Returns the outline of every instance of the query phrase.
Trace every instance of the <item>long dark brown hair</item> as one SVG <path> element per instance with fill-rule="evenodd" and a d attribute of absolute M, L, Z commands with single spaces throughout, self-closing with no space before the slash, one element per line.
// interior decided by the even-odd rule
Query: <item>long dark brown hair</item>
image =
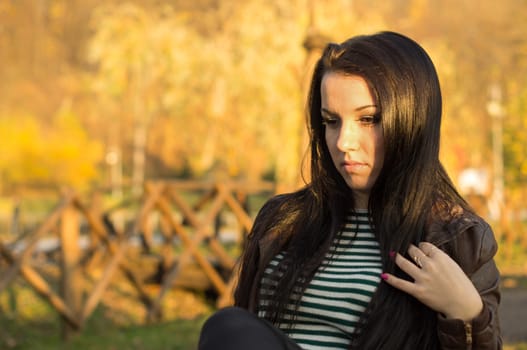
<path fill-rule="evenodd" d="M 332 241 L 340 234 L 347 215 L 354 207 L 353 194 L 334 166 L 327 147 L 321 113 L 321 82 L 324 75 L 329 72 L 360 76 L 367 82 L 381 114 L 385 153 L 383 167 L 371 191 L 368 204 L 372 227 L 380 245 L 384 271 L 408 278 L 389 258 L 389 251 L 405 253 L 411 243 L 418 244 L 426 234 L 431 215 L 439 207 L 467 206 L 455 189 L 439 160 L 440 131 L 442 108 L 442 100 L 438 77 L 431 59 L 422 47 L 410 38 L 394 32 L 383 32 L 372 35 L 354 37 L 340 44 L 329 44 L 316 65 L 312 79 L 308 103 L 308 126 L 310 135 L 311 183 L 295 193 L 278 196 L 268 202 L 260 211 L 248 241 L 248 248 L 263 237 L 272 233 L 276 237 L 266 255 L 257 258 L 265 265 L 280 251 L 286 251 L 285 257 L 275 271 L 282 274 L 270 303 L 266 308 L 265 317 L 275 323 L 280 319 L 293 295 L 301 295 L 324 258 Z M 405 293 L 381 282 L 356 331 L 350 347 L 355 349 L 438 349 L 435 312 Z M 254 257 L 242 256 L 241 272 L 238 286 L 235 292 L 235 303 L 246 308 L 251 302 L 248 289 L 255 279 L 260 280 L 262 271 L 248 261 L 254 261 Z M 257 250 L 246 249 L 253 254 Z"/>

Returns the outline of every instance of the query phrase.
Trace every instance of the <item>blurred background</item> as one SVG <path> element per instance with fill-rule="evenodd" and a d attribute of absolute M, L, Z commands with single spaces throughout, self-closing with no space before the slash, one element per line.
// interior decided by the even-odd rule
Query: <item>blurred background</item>
<path fill-rule="evenodd" d="M 299 188 L 302 184 L 301 170 L 306 147 L 304 117 L 305 97 L 313 64 L 327 42 L 340 42 L 351 36 L 385 30 L 396 30 L 417 40 L 431 55 L 440 77 L 444 99 L 441 158 L 457 187 L 477 211 L 492 224 L 501 245 L 497 259 L 508 287 L 520 289 L 527 274 L 527 57 L 527 1 L 520 0 L 391 0 L 276 0 L 143 0 L 129 1 L 97 0 L 0 0 L 0 241 L 6 245 L 0 267 L 14 273 L 25 261 L 14 247 L 34 235 L 64 197 L 75 193 L 103 213 L 110 207 L 128 207 L 123 230 L 154 192 L 144 190 L 147 182 L 190 181 L 207 185 L 196 192 L 185 192 L 185 199 L 222 193 L 218 188 L 207 193 L 209 184 L 223 183 L 266 184 L 253 191 L 257 197 L 245 212 L 250 219 L 269 195 Z M 32 328 L 55 329 L 56 323 L 44 321 L 47 307 L 36 302 L 26 316 L 17 300 L 33 300 L 35 287 L 26 287 L 19 277 L 0 283 L 0 310 L 7 329 L 0 332 L 0 339 L 8 348 L 22 348 L 36 343 L 17 339 L 27 332 L 27 323 L 16 327 L 8 320 L 34 320 L 35 312 L 42 323 Z M 216 307 L 210 301 L 203 306 L 196 306 L 186 322 L 161 331 L 183 334 L 190 340 L 158 345 L 162 348 L 192 349 L 201 318 Z M 151 336 L 140 331 L 128 348 L 147 349 L 144 340 Z M 238 214 L 230 216 L 230 206 L 221 222 L 243 221 Z M 31 335 L 43 347 L 46 331 Z M 199 202 L 188 200 L 198 215 L 203 215 Z M 113 345 L 99 344 L 99 348 L 112 348 L 120 338 L 112 333 Z M 174 244 L 175 256 L 189 247 Z M 235 188 L 233 193 L 248 195 L 252 192 Z M 196 298 L 193 292 L 176 298 Z M 240 250 L 228 251 L 234 259 Z M 189 228 L 189 237 L 200 236 Z M 207 242 L 196 238 L 197 246 Z M 242 207 L 247 201 L 237 197 Z"/>

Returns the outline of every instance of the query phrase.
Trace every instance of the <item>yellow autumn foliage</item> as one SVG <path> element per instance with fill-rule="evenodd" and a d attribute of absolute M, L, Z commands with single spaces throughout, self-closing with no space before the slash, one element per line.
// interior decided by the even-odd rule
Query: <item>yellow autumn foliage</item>
<path fill-rule="evenodd" d="M 3 141 L 4 147 L 0 157 L 0 169 L 6 184 L 28 184 L 49 186 L 58 184 L 83 189 L 98 176 L 97 166 L 102 157 L 102 148 L 100 143 L 89 139 L 77 116 L 67 108 L 60 109 L 52 120 L 50 125 L 44 125 L 31 115 L 0 115 L 0 137 Z"/>
<path fill-rule="evenodd" d="M 133 179 L 134 163 L 142 153 L 144 177 L 181 176 L 208 177 L 217 173 L 242 178 L 257 178 L 270 174 L 279 182 L 290 184 L 298 177 L 305 137 L 304 114 L 306 88 L 314 55 L 309 55 L 303 44 L 310 33 L 319 33 L 337 42 L 356 34 L 387 30 L 399 31 L 416 39 L 431 54 L 440 75 L 444 99 L 444 116 L 441 157 L 454 180 L 463 169 L 474 167 L 493 170 L 491 119 L 486 109 L 489 85 L 498 84 L 503 88 L 503 107 L 507 114 L 503 121 L 504 166 L 507 190 L 515 190 L 527 184 L 526 147 L 527 97 L 527 8 L 524 2 L 481 0 L 475 12 L 472 3 L 453 0 L 428 1 L 340 0 L 315 1 L 307 0 L 276 1 L 246 0 L 153 2 L 145 0 L 120 2 L 96 0 L 82 1 L 51 0 L 34 3 L 27 1 L 0 1 L 0 133 L 3 150 L 0 154 L 0 191 L 18 183 L 88 186 L 90 182 L 107 185 L 113 173 L 122 175 L 123 182 Z M 101 164 L 104 153 L 118 155 L 113 163 Z M 59 107 L 62 100 L 73 101 L 69 107 Z"/>

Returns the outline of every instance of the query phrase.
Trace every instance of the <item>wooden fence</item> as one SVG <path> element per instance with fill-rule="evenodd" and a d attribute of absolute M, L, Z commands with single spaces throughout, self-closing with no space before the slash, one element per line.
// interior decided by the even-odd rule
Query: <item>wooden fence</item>
<path fill-rule="evenodd" d="M 185 266 L 196 263 L 217 293 L 219 307 L 231 303 L 231 292 L 235 276 L 232 272 L 235 264 L 235 257 L 228 253 L 219 239 L 217 220 L 222 211 L 226 210 L 233 214 L 241 232 L 248 232 L 253 224 L 247 205 L 249 196 L 258 194 L 268 196 L 274 192 L 274 186 L 269 183 L 203 183 L 187 181 L 182 182 L 150 182 L 145 185 L 144 195 L 137 208 L 132 222 L 119 228 L 110 212 L 105 212 L 96 205 L 87 206 L 75 193 L 66 194 L 60 203 L 36 230 L 19 241 L 6 244 L 0 241 L 0 267 L 5 267 L 0 276 L 0 293 L 19 276 L 23 277 L 31 287 L 55 309 L 64 321 L 63 334 L 66 339 L 81 330 L 86 321 L 94 311 L 118 270 L 126 277 L 147 309 L 147 322 L 158 320 L 162 317 L 161 302 L 178 278 L 184 274 Z M 139 239 L 141 250 L 151 253 L 158 240 L 161 276 L 157 296 L 147 290 L 143 274 L 130 263 L 129 255 L 136 251 L 133 237 Z M 37 243 L 45 238 L 55 237 L 59 242 L 59 253 L 54 257 L 60 266 L 58 285 L 54 285 L 36 266 L 35 260 L 38 255 Z M 85 288 L 93 278 L 89 270 L 94 266 L 100 267 L 103 261 L 102 272 L 89 290 Z M 188 197 L 190 192 L 195 197 L 194 204 Z"/>
<path fill-rule="evenodd" d="M 36 229 L 15 242 L 7 243 L 0 241 L 0 293 L 18 277 L 25 279 L 30 286 L 56 310 L 63 320 L 63 334 L 66 339 L 80 331 L 101 301 L 104 294 L 115 280 L 116 273 L 120 272 L 127 282 L 131 286 L 146 309 L 146 322 L 158 321 L 163 317 L 162 302 L 170 289 L 179 283 L 193 283 L 185 278 L 185 269 L 191 265 L 197 268 L 218 296 L 217 301 L 218 306 L 231 304 L 231 294 L 236 274 L 232 273 L 237 255 L 227 251 L 220 239 L 218 219 L 226 210 L 235 220 L 238 244 L 252 227 L 252 215 L 258 208 L 248 209 L 251 196 L 260 196 L 260 203 L 276 191 L 272 183 L 249 184 L 240 182 L 208 183 L 189 181 L 172 182 L 150 182 L 146 184 L 142 198 L 127 210 L 132 213 L 132 220 L 119 221 L 119 207 L 105 210 L 95 202 L 89 205 L 74 193 L 65 194 L 59 204 Z M 496 236 L 500 243 L 497 260 L 502 274 L 527 275 L 527 236 L 525 220 L 514 217 L 515 210 L 510 209 L 504 217 L 509 219 L 495 224 Z M 131 263 L 131 256 L 141 259 L 145 255 L 137 254 L 138 249 L 145 254 L 155 252 L 159 262 L 158 287 L 154 295 L 147 287 L 143 271 Z M 53 282 L 43 274 L 38 258 L 43 254 L 49 254 L 46 258 L 61 268 Z M 54 254 L 42 253 L 37 244 L 51 237 L 57 242 Z M 95 266 L 100 272 L 95 276 L 92 272 Z"/>

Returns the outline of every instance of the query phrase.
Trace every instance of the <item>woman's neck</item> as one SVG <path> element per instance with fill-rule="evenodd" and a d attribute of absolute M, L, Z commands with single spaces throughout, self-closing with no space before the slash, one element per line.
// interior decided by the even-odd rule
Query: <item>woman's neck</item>
<path fill-rule="evenodd" d="M 354 199 L 354 206 L 356 210 L 362 209 L 367 210 L 368 208 L 369 196 L 369 192 L 367 193 L 359 191 L 353 191 Z"/>

